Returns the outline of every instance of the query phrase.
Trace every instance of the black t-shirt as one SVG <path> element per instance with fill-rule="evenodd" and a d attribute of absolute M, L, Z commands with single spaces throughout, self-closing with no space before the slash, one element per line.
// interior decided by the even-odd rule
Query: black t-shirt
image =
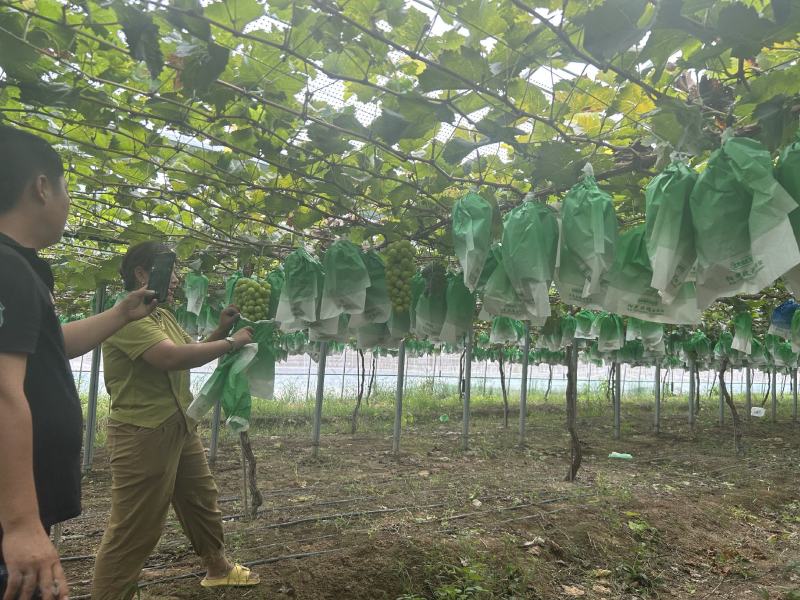
<path fill-rule="evenodd" d="M 61 326 L 53 304 L 53 275 L 49 265 L 32 250 L 21 246 L 0 233 L 0 353 L 22 353 L 28 355 L 24 389 L 31 410 L 32 426 L 34 479 L 38 498 L 40 517 L 45 527 L 77 516 L 80 512 L 80 455 L 82 439 L 82 415 L 80 402 L 65 349 Z"/>

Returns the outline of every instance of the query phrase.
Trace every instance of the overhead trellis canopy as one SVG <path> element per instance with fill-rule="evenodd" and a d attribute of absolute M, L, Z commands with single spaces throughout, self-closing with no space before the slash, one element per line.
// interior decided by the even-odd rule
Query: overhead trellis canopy
<path fill-rule="evenodd" d="M 773 150 L 788 142 L 797 126 L 800 12 L 797 0 L 339 0 L 214 1 L 184 0 L 3 0 L 0 9 L 0 120 L 49 138 L 66 157 L 73 203 L 67 237 L 56 253 L 58 267 L 74 289 L 88 289 L 115 275 L 122 243 L 153 237 L 170 237 L 182 259 L 200 259 L 206 269 L 237 256 L 283 257 L 298 243 L 325 246 L 340 237 L 376 245 L 403 238 L 452 255 L 448 224 L 454 199 L 473 188 L 502 209 L 512 208 L 529 192 L 547 201 L 572 187 L 587 161 L 607 190 L 623 225 L 644 220 L 644 183 L 678 151 L 696 165 L 705 160 L 727 126 L 745 130 Z"/>

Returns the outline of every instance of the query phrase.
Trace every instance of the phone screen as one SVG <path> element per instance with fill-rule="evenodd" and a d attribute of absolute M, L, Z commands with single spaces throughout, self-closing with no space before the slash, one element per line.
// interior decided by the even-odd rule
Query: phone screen
<path fill-rule="evenodd" d="M 167 252 L 158 254 L 154 258 L 153 265 L 151 269 L 149 278 L 148 289 L 156 292 L 156 298 L 160 304 L 166 302 L 175 262 L 176 255 L 172 252 Z"/>

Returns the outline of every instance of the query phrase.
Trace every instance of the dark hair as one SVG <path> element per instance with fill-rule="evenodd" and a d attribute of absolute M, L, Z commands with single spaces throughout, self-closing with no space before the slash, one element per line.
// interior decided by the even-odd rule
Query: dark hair
<path fill-rule="evenodd" d="M 169 252 L 170 248 L 158 241 L 147 241 L 136 245 L 129 248 L 123 259 L 120 271 L 124 284 L 125 290 L 130 291 L 136 290 L 139 286 L 135 274 L 135 268 L 140 267 L 147 271 L 151 269 L 153 265 L 155 256 L 160 253 Z"/>
<path fill-rule="evenodd" d="M 64 172 L 62 161 L 58 154 L 48 142 L 39 137 L 27 132 L 7 126 L 0 125 L 0 214 L 7 212 L 16 206 L 26 188 L 34 178 L 42 174 L 55 180 L 62 176 Z"/>

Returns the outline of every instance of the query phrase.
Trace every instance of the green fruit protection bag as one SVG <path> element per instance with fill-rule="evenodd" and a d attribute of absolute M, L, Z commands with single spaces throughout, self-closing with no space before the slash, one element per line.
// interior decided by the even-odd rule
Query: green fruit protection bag
<path fill-rule="evenodd" d="M 440 336 L 441 342 L 456 344 L 461 342 L 472 324 L 475 310 L 475 295 L 469 291 L 464 283 L 463 278 L 460 274 L 449 274 L 446 295 L 446 302 L 447 306 L 445 319 Z"/>
<path fill-rule="evenodd" d="M 698 308 L 693 283 L 684 283 L 678 287 L 671 303 L 667 305 L 656 289 L 651 286 L 652 269 L 647 251 L 645 235 L 645 225 L 639 225 L 627 231 L 620 236 L 614 262 L 605 277 L 606 291 L 603 307 L 608 311 L 627 316 L 655 322 L 671 324 L 694 324 L 700 321 L 701 315 Z"/>
<path fill-rule="evenodd" d="M 752 323 L 752 315 L 748 312 L 741 312 L 734 316 L 732 323 L 734 331 L 731 347 L 737 351 L 747 355 L 751 354 L 753 338 Z M 798 314 L 799 310 L 794 313 Z M 800 320 L 797 324 L 800 325 Z"/>
<path fill-rule="evenodd" d="M 249 430 L 252 396 L 267 399 L 272 398 L 274 392 L 275 360 L 277 353 L 275 345 L 275 323 L 263 321 L 254 326 L 253 342 L 235 352 L 227 354 L 221 359 L 217 367 L 188 408 L 187 413 L 194 421 L 199 421 L 219 401 L 225 413 L 227 423 L 234 433 Z"/>
<path fill-rule="evenodd" d="M 562 210 L 559 262 L 556 274 L 556 284 L 563 303 L 599 309 L 603 296 L 603 276 L 613 263 L 617 241 L 617 221 L 610 195 L 600 189 L 592 176 L 587 175 L 568 192 L 564 199 Z"/>
<path fill-rule="evenodd" d="M 410 331 L 416 331 L 416 307 L 425 289 L 425 283 L 424 278 L 420 272 L 418 272 L 412 277 L 411 284 L 412 299 L 411 302 L 411 308 L 409 316 Z"/>
<path fill-rule="evenodd" d="M 750 138 L 728 138 L 710 157 L 707 168 L 699 177 L 691 195 L 690 202 L 698 258 L 696 280 L 698 304 L 702 310 L 718 298 L 744 293 L 757 293 L 800 262 L 800 253 L 788 215 L 797 207 L 797 203 L 774 177 L 771 155 L 761 144 Z"/>
<path fill-rule="evenodd" d="M 745 355 L 732 347 L 733 339 L 734 335 L 727 331 L 722 332 L 718 341 L 714 348 L 714 359 L 716 368 L 720 368 L 723 360 L 728 360 L 728 367 L 737 368 L 742 366 Z"/>
<path fill-rule="evenodd" d="M 626 341 L 641 340 L 645 351 L 660 351 L 664 345 L 664 329 L 661 323 L 646 321 L 634 318 L 629 318 L 626 330 Z"/>
<path fill-rule="evenodd" d="M 373 323 L 365 325 L 359 328 L 356 333 L 357 347 L 360 350 L 371 349 L 379 347 L 386 347 L 391 345 L 392 337 L 386 322 L 382 323 Z"/>
<path fill-rule="evenodd" d="M 494 272 L 497 267 L 502 261 L 502 251 L 500 245 L 496 244 L 492 248 L 487 257 L 476 288 L 478 291 L 482 291 L 485 287 L 490 277 Z"/>
<path fill-rule="evenodd" d="M 575 317 L 571 315 L 565 315 L 561 320 L 560 324 L 561 328 L 561 347 L 565 348 L 572 345 L 575 339 L 575 335 L 577 328 L 577 321 Z"/>
<path fill-rule="evenodd" d="M 193 313 L 188 312 L 185 306 L 182 305 L 175 310 L 175 317 L 179 324 L 190 337 L 194 338 L 198 338 L 197 316 Z"/>
<path fill-rule="evenodd" d="M 792 345 L 793 352 L 800 352 L 800 310 L 796 310 L 793 315 L 791 322 L 791 336 L 790 340 Z"/>
<path fill-rule="evenodd" d="M 345 343 L 350 339 L 352 331 L 350 327 L 351 316 L 347 314 L 343 313 L 337 316 L 326 319 L 317 321 L 308 324 L 308 334 L 310 342 L 320 342 L 324 341 L 331 342 Z"/>
<path fill-rule="evenodd" d="M 618 315 L 609 313 L 602 313 L 594 320 L 593 333 L 597 335 L 598 345 L 598 351 L 603 354 L 620 350 L 624 345 L 625 338 L 622 320 Z"/>
<path fill-rule="evenodd" d="M 775 178 L 792 197 L 796 204 L 800 205 L 800 139 L 783 149 L 775 169 Z M 800 296 L 800 266 L 796 266 L 785 273 L 782 277 L 793 295 Z M 800 210 L 792 210 L 789 214 L 789 218 L 796 241 L 800 240 Z M 800 131 L 797 136 L 800 137 Z"/>
<path fill-rule="evenodd" d="M 219 309 L 213 307 L 207 302 L 202 305 L 200 314 L 197 318 L 197 332 L 202 337 L 206 337 L 212 334 L 216 329 L 219 323 L 221 313 Z"/>
<path fill-rule="evenodd" d="M 706 364 L 712 357 L 712 349 L 710 341 L 702 331 L 695 331 L 684 344 L 684 350 L 689 360 L 701 364 Z"/>
<path fill-rule="evenodd" d="M 575 338 L 582 339 L 596 339 L 592 334 L 592 328 L 596 315 L 594 312 L 584 309 L 579 312 L 575 315 L 576 323 Z"/>
<path fill-rule="evenodd" d="M 753 367 L 758 368 L 766 366 L 768 363 L 763 343 L 761 341 L 754 337 L 752 341 L 752 346 L 750 355 L 747 364 Z"/>
<path fill-rule="evenodd" d="M 199 273 L 191 272 L 186 275 L 183 286 L 187 301 L 187 311 L 199 317 L 207 295 L 209 282 L 207 277 Z"/>
<path fill-rule="evenodd" d="M 634 340 L 624 343 L 623 347 L 617 352 L 616 360 L 634 367 L 636 366 L 640 366 L 645 363 L 644 354 L 644 347 L 641 340 Z"/>
<path fill-rule="evenodd" d="M 487 321 L 486 316 L 503 316 L 518 320 L 528 320 L 535 316 L 528 312 L 528 306 L 521 300 L 515 291 L 501 258 L 497 255 L 498 263 L 488 280 L 483 292 L 483 304 L 482 319 Z"/>
<path fill-rule="evenodd" d="M 517 344 L 524 335 L 524 327 L 522 322 L 506 317 L 496 317 L 492 319 L 491 333 L 488 340 L 489 344 Z"/>
<path fill-rule="evenodd" d="M 553 280 L 558 250 L 559 231 L 557 218 L 553 210 L 538 202 L 525 202 L 508 213 L 504 221 L 502 248 L 503 265 L 517 295 L 522 302 L 527 305 L 527 312 L 531 315 L 542 317 L 550 317 L 549 290 Z"/>
<path fill-rule="evenodd" d="M 324 281 L 320 318 L 323 320 L 338 316 L 343 313 L 354 315 L 361 314 L 364 310 L 367 289 L 370 285 L 370 278 L 359 248 L 354 244 L 346 240 L 338 240 L 328 248 L 323 259 Z"/>
<path fill-rule="evenodd" d="M 407 336 L 411 330 L 411 311 L 407 311 L 400 313 L 398 313 L 392 309 L 389 320 L 387 324 L 388 325 L 391 337 L 394 342 L 398 342 Z"/>
<path fill-rule="evenodd" d="M 284 273 L 285 277 L 276 314 L 276 320 L 281 323 L 281 329 L 285 331 L 295 331 L 306 328 L 307 324 L 318 320 L 318 300 L 321 296 L 322 286 L 322 265 L 304 249 L 300 248 L 289 254 L 284 261 Z"/>
<path fill-rule="evenodd" d="M 452 231 L 455 253 L 463 270 L 465 286 L 472 292 L 476 290 L 491 244 L 494 213 L 492 205 L 476 193 L 470 192 L 455 202 L 452 213 Z"/>
<path fill-rule="evenodd" d="M 268 274 L 266 280 L 269 284 L 271 288 L 270 298 L 268 310 L 268 319 L 275 319 L 276 317 L 281 294 L 285 279 L 285 277 L 282 267 L 273 271 Z"/>
<path fill-rule="evenodd" d="M 671 303 L 679 293 L 683 284 L 696 261 L 696 254 L 689 199 L 697 178 L 697 173 L 682 162 L 674 162 L 650 181 L 645 190 L 646 208 L 646 229 L 645 240 L 650 264 L 652 268 L 651 286 L 658 291 L 666 304 Z"/>
<path fill-rule="evenodd" d="M 561 318 L 557 316 L 552 316 L 547 318 L 537 341 L 536 348 L 545 349 L 551 352 L 559 351 L 562 347 L 562 340 L 563 336 L 561 328 Z"/>
<path fill-rule="evenodd" d="M 370 286 L 366 289 L 366 294 L 363 313 L 351 315 L 350 328 L 356 329 L 368 324 L 377 323 L 385 323 L 389 320 L 391 313 L 391 302 L 389 298 L 385 267 L 383 260 L 376 252 L 370 251 L 363 254 L 363 260 L 366 267 L 370 282 Z"/>
<path fill-rule="evenodd" d="M 431 292 L 423 291 L 420 295 L 415 308 L 415 315 L 414 332 L 417 337 L 434 341 L 439 341 L 446 316 L 447 310 L 446 287 L 445 288 L 433 290 Z"/>

